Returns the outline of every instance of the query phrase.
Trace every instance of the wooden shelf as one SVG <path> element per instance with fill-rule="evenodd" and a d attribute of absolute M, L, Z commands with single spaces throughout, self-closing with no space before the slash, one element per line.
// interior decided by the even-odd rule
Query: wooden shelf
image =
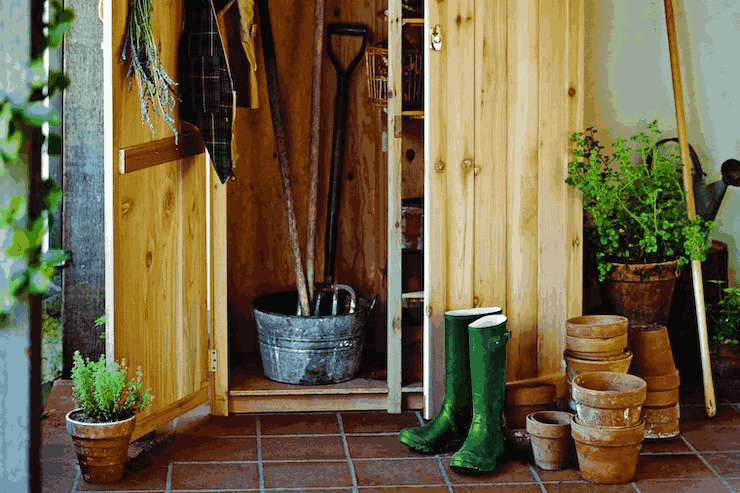
<path fill-rule="evenodd" d="M 403 293 L 402 294 L 403 307 L 419 306 L 424 304 L 424 291 L 416 291 Z"/>
<path fill-rule="evenodd" d="M 335 384 L 309 386 L 288 384 L 272 381 L 261 375 L 233 375 L 229 395 L 234 396 L 267 395 L 320 395 L 343 394 L 375 394 L 388 392 L 386 380 L 376 380 L 364 377 L 359 377 L 348 381 Z"/>
<path fill-rule="evenodd" d="M 403 18 L 402 22 L 403 22 L 404 25 L 423 26 L 424 24 L 424 18 Z"/>
<path fill-rule="evenodd" d="M 401 113 L 403 117 L 408 117 L 412 119 L 424 119 L 424 111 L 422 110 L 402 110 L 402 112 Z"/>

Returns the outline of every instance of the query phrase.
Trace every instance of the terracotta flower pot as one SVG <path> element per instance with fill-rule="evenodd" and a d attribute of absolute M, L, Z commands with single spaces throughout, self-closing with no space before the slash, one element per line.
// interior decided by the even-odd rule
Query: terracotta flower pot
<path fill-rule="evenodd" d="M 585 359 L 598 359 L 616 356 L 623 354 L 628 344 L 628 334 L 623 334 L 618 336 L 603 339 L 583 338 L 566 335 L 566 349 L 570 351 L 574 356 Z"/>
<path fill-rule="evenodd" d="M 571 318 L 566 321 L 566 333 L 570 336 L 580 338 L 605 339 L 620 336 L 628 333 L 628 319 L 624 317 L 616 315 L 586 315 L 584 316 Z"/>
<path fill-rule="evenodd" d="M 652 439 L 673 438 L 679 434 L 680 408 L 679 402 L 672 406 L 659 408 L 652 408 L 643 406 L 641 415 L 646 424 L 645 433 L 645 439 Z"/>
<path fill-rule="evenodd" d="M 740 345 L 722 345 L 710 340 L 710 357 L 714 382 L 717 393 L 729 399 L 733 402 L 740 402 L 740 366 Z"/>
<path fill-rule="evenodd" d="M 675 260 L 661 263 L 645 264 L 630 264 L 612 263 L 612 268 L 606 275 L 605 280 L 602 284 L 603 291 L 614 313 L 628 318 L 631 324 L 667 323 L 676 280 L 680 274 L 681 268 Z"/>
<path fill-rule="evenodd" d="M 618 373 L 627 373 L 633 356 L 632 351 L 627 351 L 616 357 L 603 360 L 590 360 L 575 357 L 572 352 L 566 350 L 564 354 L 567 367 L 566 371 L 567 379 L 571 380 L 579 374 L 597 371 L 604 371 Z"/>
<path fill-rule="evenodd" d="M 588 425 L 603 426 L 631 426 L 639 422 L 642 407 L 646 397 L 646 383 L 641 378 L 627 374 L 607 372 L 591 372 L 578 375 L 572 381 L 572 396 L 576 404 L 576 411 L 579 419 Z"/>
<path fill-rule="evenodd" d="M 664 391 L 676 389 L 680 388 L 680 377 L 678 369 L 664 375 L 638 375 L 646 381 L 648 393 L 658 391 Z"/>
<path fill-rule="evenodd" d="M 128 419 L 122 421 L 107 423 L 87 423 L 74 420 L 75 414 L 82 409 L 76 409 L 66 414 L 66 428 L 73 440 L 76 450 L 79 464 L 84 480 L 89 483 L 109 483 L 121 479 L 127 459 L 127 455 L 131 437 L 135 426 L 135 415 Z"/>
<path fill-rule="evenodd" d="M 645 398 L 644 406 L 654 408 L 674 406 L 679 401 L 679 388 L 662 391 L 648 391 Z"/>
<path fill-rule="evenodd" d="M 571 461 L 574 455 L 575 449 L 570 427 L 574 415 L 563 411 L 540 411 L 529 414 L 526 419 L 527 423 L 527 431 L 530 437 L 535 464 L 544 470 L 560 470 L 565 468 Z"/>
<path fill-rule="evenodd" d="M 580 474 L 588 481 L 605 484 L 614 484 L 627 483 L 634 478 L 638 458 L 645 432 L 645 424 L 641 419 L 636 425 L 625 427 L 604 427 L 587 425 L 575 417 L 571 426 L 572 434 L 574 438 Z"/>
<path fill-rule="evenodd" d="M 630 369 L 630 373 L 642 376 L 659 376 L 673 373 L 676 369 L 667 329 L 664 325 L 653 324 L 651 325 L 631 325 L 629 331 L 629 347 L 634 355 Z"/>
<path fill-rule="evenodd" d="M 525 386 L 510 385 L 506 387 L 505 394 L 505 408 L 504 412 L 506 421 L 507 428 L 514 429 L 522 429 L 526 428 L 526 418 L 528 414 L 534 412 L 554 409 L 557 397 L 557 387 L 553 384 L 542 383 L 537 385 Z"/>

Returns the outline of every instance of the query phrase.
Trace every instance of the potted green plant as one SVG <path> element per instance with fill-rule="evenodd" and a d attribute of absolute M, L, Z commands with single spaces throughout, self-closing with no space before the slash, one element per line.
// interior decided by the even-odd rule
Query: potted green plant
<path fill-rule="evenodd" d="M 715 384 L 719 393 L 735 402 L 740 396 L 740 287 L 728 287 L 722 290 L 719 301 L 715 305 L 707 304 L 707 312 L 710 323 L 711 338 L 710 345 L 711 362 Z M 709 281 L 722 283 L 724 281 Z"/>
<path fill-rule="evenodd" d="M 616 314 L 627 317 L 631 324 L 666 323 L 676 277 L 680 274 L 680 267 L 692 260 L 703 260 L 709 247 L 708 236 L 714 225 L 699 216 L 692 220 L 688 219 L 681 177 L 682 162 L 676 150 L 671 153 L 659 150 L 661 132 L 654 121 L 648 125 L 649 132 L 641 131 L 629 139 L 637 145 L 633 150 L 624 138 L 614 139 L 612 155 L 606 154 L 596 137 L 597 130 L 593 128 L 572 134 L 575 159 L 570 162 L 566 183 L 582 191 L 587 255 L 586 261 L 606 291 L 606 296 Z M 657 283 L 643 288 L 640 283 L 651 278 Z"/>
<path fill-rule="evenodd" d="M 79 351 L 75 351 L 73 358 L 73 368 L 71 374 L 73 382 L 73 396 L 80 407 L 66 414 L 66 427 L 75 444 L 81 471 L 86 482 L 93 483 L 106 483 L 116 481 L 122 477 L 127 457 L 128 449 L 135 425 L 136 413 L 146 408 L 152 400 L 150 389 L 143 391 L 141 367 L 137 368 L 136 378 L 128 380 L 125 359 L 120 363 L 114 361 L 107 363 L 103 354 L 97 362 L 82 357 Z"/>

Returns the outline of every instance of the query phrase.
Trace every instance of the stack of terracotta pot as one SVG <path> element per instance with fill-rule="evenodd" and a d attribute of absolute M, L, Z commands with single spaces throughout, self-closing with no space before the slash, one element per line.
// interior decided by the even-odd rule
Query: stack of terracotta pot
<path fill-rule="evenodd" d="M 642 411 L 642 417 L 646 424 L 645 438 L 671 438 L 679 435 L 679 424 L 680 410 L 678 401 L 679 397 L 680 378 L 674 360 L 666 327 L 658 324 L 650 325 L 630 325 L 629 343 L 634 356 L 628 372 L 645 380 L 647 384 L 647 396 Z"/>
<path fill-rule="evenodd" d="M 576 405 L 576 415 L 570 427 L 575 444 L 580 474 L 588 481 L 607 484 L 616 484 L 630 482 L 635 474 L 637 462 L 645 431 L 645 423 L 641 417 L 642 407 L 646 399 L 647 385 L 644 380 L 636 376 L 623 373 L 605 372 L 589 372 L 577 375 L 572 382 L 572 395 Z"/>
<path fill-rule="evenodd" d="M 610 315 L 587 315 L 569 319 L 566 323 L 566 349 L 564 355 L 567 366 L 566 372 L 569 390 L 572 386 L 572 381 L 578 374 L 597 371 L 605 371 L 619 373 L 627 373 L 633 357 L 632 351 L 628 350 L 628 319 L 622 316 Z M 568 404 L 575 411 L 575 404 L 572 398 Z"/>

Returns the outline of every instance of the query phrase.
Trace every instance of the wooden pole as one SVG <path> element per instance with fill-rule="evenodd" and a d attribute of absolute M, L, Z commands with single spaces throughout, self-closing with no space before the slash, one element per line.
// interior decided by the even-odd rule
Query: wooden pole
<path fill-rule="evenodd" d="M 314 5 L 313 56 L 312 69 L 311 108 L 310 122 L 311 120 L 310 135 L 309 160 L 310 168 L 308 202 L 307 249 L 306 274 L 310 300 L 314 301 L 315 259 L 315 244 L 317 209 L 317 195 L 319 175 L 319 163 L 321 96 L 322 61 L 323 53 L 325 0 L 315 0 Z"/>
<path fill-rule="evenodd" d="M 692 172 L 688 141 L 687 139 L 679 55 L 675 25 L 675 18 L 672 0 L 664 0 L 671 68 L 681 156 L 683 164 L 682 172 L 686 196 L 688 215 L 689 219 L 693 219 L 696 215 L 692 176 Z M 699 338 L 706 411 L 709 417 L 714 417 L 716 413 L 716 404 L 709 353 L 702 272 L 700 261 L 696 260 L 691 262 L 696 313 Z"/>

